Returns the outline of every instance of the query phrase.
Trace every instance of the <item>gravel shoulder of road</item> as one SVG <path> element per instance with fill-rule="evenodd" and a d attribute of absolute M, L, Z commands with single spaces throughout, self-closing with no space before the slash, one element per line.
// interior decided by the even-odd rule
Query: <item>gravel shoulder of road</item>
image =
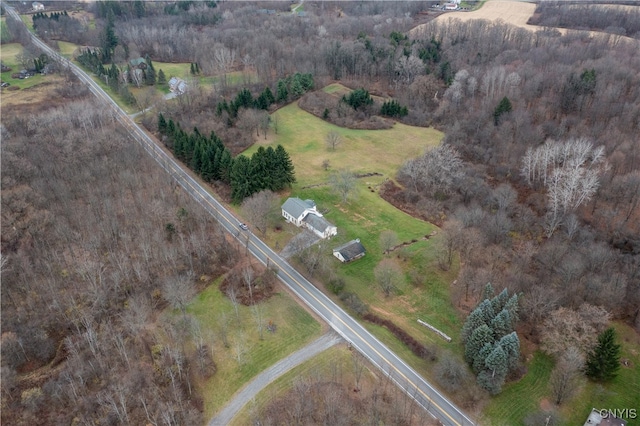
<path fill-rule="evenodd" d="M 325 334 L 313 342 L 301 349 L 281 360 L 257 376 L 233 397 L 233 398 L 214 418 L 209 421 L 208 426 L 214 426 L 225 425 L 229 424 L 235 415 L 262 390 L 272 382 L 290 370 L 336 344 L 344 341 L 336 333 L 330 332 Z"/>

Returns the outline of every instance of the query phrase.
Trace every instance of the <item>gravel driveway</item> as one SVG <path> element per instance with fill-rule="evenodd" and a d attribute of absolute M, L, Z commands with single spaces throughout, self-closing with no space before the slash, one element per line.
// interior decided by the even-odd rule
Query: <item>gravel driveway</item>
<path fill-rule="evenodd" d="M 308 345 L 278 362 L 257 376 L 241 390 L 237 393 L 231 401 L 212 419 L 208 423 L 209 426 L 220 426 L 229 424 L 235 415 L 262 390 L 269 384 L 282 375 L 291 369 L 329 348 L 342 340 L 336 333 L 329 332 Z"/>

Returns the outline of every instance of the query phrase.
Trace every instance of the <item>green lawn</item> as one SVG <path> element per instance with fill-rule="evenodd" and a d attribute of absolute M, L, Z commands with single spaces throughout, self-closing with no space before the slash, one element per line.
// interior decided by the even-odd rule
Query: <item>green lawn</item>
<path fill-rule="evenodd" d="M 384 176 L 368 178 L 367 181 L 376 184 L 380 183 L 386 178 L 393 178 L 400 165 L 406 160 L 420 154 L 428 147 L 435 146 L 441 141 L 443 134 L 435 129 L 409 126 L 398 123 L 391 129 L 381 130 L 355 130 L 338 127 L 316 117 L 300 109 L 295 102 L 276 111 L 278 119 L 278 134 L 275 140 L 275 144 L 282 144 L 290 154 L 294 162 L 298 183 L 298 187 L 325 182 L 329 174 L 322 169 L 323 160 L 330 160 L 330 171 L 347 168 L 356 173 L 378 172 Z M 331 131 L 336 131 L 342 136 L 343 141 L 334 152 L 326 148 L 325 137 Z M 258 144 L 247 150 L 248 156 L 258 148 Z"/>
<path fill-rule="evenodd" d="M 614 323 L 618 336 L 618 343 L 622 344 L 621 359 L 629 359 L 630 367 L 621 367 L 617 377 L 610 382 L 601 384 L 584 379 L 580 389 L 576 395 L 559 408 L 562 418 L 562 424 L 567 426 L 583 424 L 592 408 L 619 409 L 640 409 L 640 356 L 639 349 L 640 337 L 628 325 Z M 500 395 L 491 399 L 483 414 L 483 424 L 492 425 L 523 425 L 527 415 L 540 409 L 543 399 L 551 400 L 548 382 L 554 363 L 553 359 L 538 350 L 527 365 L 528 370 L 523 379 L 516 383 L 507 384 Z"/>
<path fill-rule="evenodd" d="M 554 363 L 552 358 L 537 350 L 528 366 L 528 370 L 525 376 L 518 382 L 505 385 L 502 393 L 491 399 L 484 411 L 483 424 L 494 425 L 514 426 L 523 424 L 523 420 L 526 415 L 537 410 L 541 399 L 548 393 L 548 382 Z"/>
<path fill-rule="evenodd" d="M 63 56 L 67 58 L 71 58 L 74 52 L 79 46 L 79 45 L 72 43 L 64 41 L 58 41 L 59 53 Z"/>
<path fill-rule="evenodd" d="M 264 332 L 264 339 L 260 341 L 254 314 L 251 308 L 239 306 L 239 323 L 232 304 L 219 290 L 217 281 L 197 296 L 188 308 L 188 312 L 194 315 L 199 322 L 205 335 L 214 335 L 214 360 L 217 366 L 217 373 L 205 383 L 202 391 L 205 407 L 205 418 L 209 419 L 245 384 L 265 369 L 319 337 L 322 332 L 320 324 L 295 301 L 284 292 L 277 293 L 261 306 L 265 323 L 272 321 L 278 327 L 275 333 Z M 224 346 L 222 336 L 222 324 L 227 322 L 228 349 Z M 244 353 L 241 363 L 235 358 L 239 347 Z"/>
<path fill-rule="evenodd" d="M 11 43 L 9 44 L 3 44 L 0 50 L 0 58 L 5 65 L 10 67 L 12 70 L 0 74 L 2 81 L 10 83 L 13 86 L 19 87 L 21 89 L 25 89 L 33 87 L 41 83 L 47 79 L 47 76 L 43 76 L 39 74 L 22 80 L 12 78 L 11 74 L 18 72 L 23 68 L 16 59 L 16 55 L 22 52 L 23 46 L 18 43 Z M 2 89 L 3 91 L 8 89 Z"/>
<path fill-rule="evenodd" d="M 462 323 L 450 301 L 448 284 L 456 278 L 457 266 L 445 274 L 435 266 L 434 247 L 440 236 L 427 240 L 423 238 L 438 229 L 432 224 L 416 219 L 392 206 L 380 197 L 377 191 L 381 183 L 388 179 L 392 179 L 403 162 L 440 142 L 442 133 L 430 128 L 413 127 L 398 123 L 390 130 L 354 130 L 337 127 L 302 110 L 294 103 L 276 111 L 278 118 L 278 133 L 269 143 L 283 145 L 289 152 L 296 170 L 297 183 L 292 187 L 291 196 L 314 199 L 327 219 L 338 227 L 338 235 L 329 241 L 319 243 L 346 283 L 345 291 L 354 292 L 379 315 L 392 320 L 420 340 L 438 345 L 459 354 L 461 350 L 456 343 L 448 343 L 416 322 L 418 318 L 427 321 L 452 337 L 456 341 Z M 374 267 L 384 258 L 379 241 L 380 232 L 393 229 L 401 242 L 417 241 L 404 249 L 407 260 L 397 260 L 398 251 L 386 256 L 396 259 L 407 275 L 405 281 L 391 297 L 386 297 L 375 284 Z M 377 173 L 381 174 L 357 179 L 357 195 L 345 203 L 326 184 L 332 171 L 343 168 L 360 174 Z M 331 248 L 358 237 L 367 250 L 365 257 L 349 264 L 341 264 L 331 256 Z M 371 325 L 372 331 L 424 374 L 429 376 L 425 363 L 417 358 L 384 329 Z M 345 140 L 334 152 L 327 149 L 324 140 L 327 133 L 333 130 L 339 132 Z M 415 286 L 409 282 L 409 272 L 422 277 L 422 282 Z M 327 158 L 331 165 L 329 171 L 323 170 L 321 162 Z M 249 148 L 244 154 L 251 155 L 262 143 Z M 333 85 L 326 90 L 338 90 Z"/>

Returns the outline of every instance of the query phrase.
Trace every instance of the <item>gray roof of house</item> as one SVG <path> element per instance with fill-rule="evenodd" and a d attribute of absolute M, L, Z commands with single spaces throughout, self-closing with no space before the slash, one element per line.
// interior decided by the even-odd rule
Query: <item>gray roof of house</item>
<path fill-rule="evenodd" d="M 325 232 L 325 230 L 333 225 L 329 222 L 323 217 L 318 216 L 314 214 L 309 214 L 302 220 L 312 226 L 315 229 L 321 232 Z"/>
<path fill-rule="evenodd" d="M 334 249 L 332 250 L 335 252 L 339 252 L 346 261 L 348 261 L 357 257 L 362 254 L 366 253 L 366 250 L 362 244 L 361 244 L 359 239 L 356 239 Z"/>
<path fill-rule="evenodd" d="M 282 206 L 282 210 L 288 213 L 293 217 L 298 218 L 306 209 L 315 207 L 315 203 L 313 201 L 309 200 L 304 201 L 296 197 L 292 197 L 287 199 L 287 200 Z"/>

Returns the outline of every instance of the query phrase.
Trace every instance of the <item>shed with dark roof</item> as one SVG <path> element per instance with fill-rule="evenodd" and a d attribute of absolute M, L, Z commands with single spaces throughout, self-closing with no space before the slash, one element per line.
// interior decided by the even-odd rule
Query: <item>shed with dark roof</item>
<path fill-rule="evenodd" d="M 359 239 L 355 239 L 347 243 L 334 249 L 333 250 L 333 255 L 337 258 L 343 263 L 347 263 L 360 258 L 366 254 L 366 250 L 362 244 L 361 244 Z"/>

